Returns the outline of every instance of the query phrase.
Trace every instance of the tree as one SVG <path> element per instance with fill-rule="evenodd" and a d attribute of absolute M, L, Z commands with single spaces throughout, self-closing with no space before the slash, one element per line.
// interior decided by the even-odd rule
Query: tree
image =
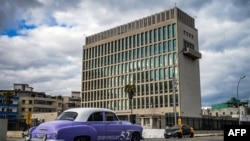
<path fill-rule="evenodd" d="M 126 86 L 125 84 L 125 89 L 124 90 L 128 95 L 129 100 L 129 104 L 131 107 L 130 106 L 131 110 L 131 116 L 132 114 L 133 105 L 132 101 L 134 94 L 135 96 L 136 90 L 136 86 L 133 84 L 127 84 Z"/>
<path fill-rule="evenodd" d="M 7 115 L 4 117 L 7 118 L 8 117 L 9 107 L 12 102 L 12 98 L 14 97 L 14 94 L 10 92 L 6 92 L 2 94 L 4 103 L 7 105 Z"/>

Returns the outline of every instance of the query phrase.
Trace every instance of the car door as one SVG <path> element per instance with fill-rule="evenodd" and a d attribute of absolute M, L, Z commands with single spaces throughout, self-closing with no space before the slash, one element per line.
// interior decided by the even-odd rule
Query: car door
<path fill-rule="evenodd" d="M 96 112 L 94 113 L 93 113 L 89 116 L 87 124 L 88 125 L 96 129 L 96 131 L 97 135 L 95 140 L 105 140 L 105 128 L 104 115 L 103 117 L 104 113 L 102 112 Z"/>
<path fill-rule="evenodd" d="M 106 139 L 109 140 L 120 140 L 121 136 L 123 138 L 125 132 L 124 130 L 124 126 L 123 126 L 121 121 L 119 121 L 117 117 L 114 113 L 110 112 L 105 112 L 105 118 L 106 122 L 105 120 L 106 126 Z"/>

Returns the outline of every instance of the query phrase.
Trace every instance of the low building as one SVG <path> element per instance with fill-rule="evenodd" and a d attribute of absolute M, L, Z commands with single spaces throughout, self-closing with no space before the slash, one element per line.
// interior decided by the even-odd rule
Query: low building
<path fill-rule="evenodd" d="M 250 121 L 250 109 L 248 106 L 249 100 L 241 101 L 238 100 L 234 97 L 229 100 L 225 102 L 212 105 L 209 107 L 202 108 L 202 115 L 208 117 L 216 117 L 225 118 L 234 119 L 239 118 L 239 114 L 240 116 L 240 121 Z"/>
<path fill-rule="evenodd" d="M 71 108 L 81 107 L 80 91 L 72 91 L 71 94 L 71 96 L 63 96 L 63 111 Z"/>
<path fill-rule="evenodd" d="M 13 126 L 10 127 L 16 126 L 15 125 L 16 121 L 17 123 L 18 111 L 18 105 L 19 97 L 15 95 L 15 91 L 11 90 L 0 90 L 0 118 L 7 119 L 8 119 L 8 124 Z M 4 100 L 4 93 L 12 93 L 14 97 L 11 98 L 11 100 L 10 104 L 6 104 L 6 102 Z"/>
<path fill-rule="evenodd" d="M 27 84 L 14 84 L 14 90 L 15 92 L 17 97 L 19 97 L 18 104 L 18 116 L 17 118 L 23 122 L 25 122 L 27 118 L 27 113 L 31 113 L 32 115 L 40 113 L 58 113 L 62 111 L 62 96 L 55 96 L 47 95 L 43 92 L 36 92 L 32 90 L 34 89 Z"/>

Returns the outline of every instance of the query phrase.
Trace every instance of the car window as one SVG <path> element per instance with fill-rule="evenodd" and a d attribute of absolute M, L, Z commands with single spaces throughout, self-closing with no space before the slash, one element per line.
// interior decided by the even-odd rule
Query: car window
<path fill-rule="evenodd" d="M 91 114 L 88 119 L 88 121 L 103 121 L 103 113 L 101 112 L 97 112 L 92 114 Z"/>
<path fill-rule="evenodd" d="M 56 119 L 57 120 L 72 120 L 72 121 L 76 119 L 74 118 L 76 118 L 78 114 L 75 112 L 63 112 L 63 113 L 59 115 Z"/>
<path fill-rule="evenodd" d="M 106 121 L 118 121 L 118 119 L 114 113 L 110 112 L 107 112 L 105 113 Z"/>
<path fill-rule="evenodd" d="M 180 128 L 180 126 L 174 126 L 169 129 L 173 130 L 179 130 Z"/>

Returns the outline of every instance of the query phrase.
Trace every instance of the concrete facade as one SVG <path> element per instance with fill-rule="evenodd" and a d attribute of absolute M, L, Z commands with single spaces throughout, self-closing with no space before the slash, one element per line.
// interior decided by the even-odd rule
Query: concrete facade
<path fill-rule="evenodd" d="M 175 112 L 177 116 L 194 117 L 201 117 L 201 102 L 200 79 L 199 60 L 202 56 L 199 52 L 198 39 L 198 32 L 195 26 L 195 20 L 175 6 L 173 9 L 167 10 L 105 31 L 86 37 L 86 43 L 83 47 L 82 89 L 81 95 L 82 103 L 82 107 L 102 107 L 109 108 L 115 111 L 121 120 L 127 120 L 131 112 L 131 105 L 129 105 L 127 94 L 123 91 L 126 84 L 133 83 L 136 85 L 136 93 L 133 99 L 132 114 L 137 117 L 137 122 L 146 127 L 159 127 L 165 125 L 164 121 L 159 117 L 169 116 L 173 116 Z"/>

